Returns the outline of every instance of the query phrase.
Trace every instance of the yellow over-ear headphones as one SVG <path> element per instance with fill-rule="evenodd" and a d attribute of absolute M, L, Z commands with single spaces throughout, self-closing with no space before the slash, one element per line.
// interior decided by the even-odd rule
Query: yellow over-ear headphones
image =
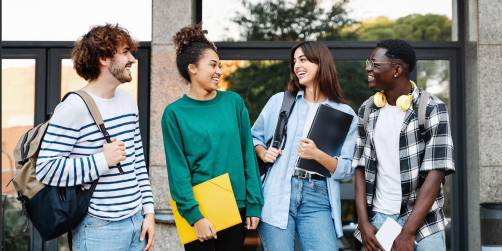
<path fill-rule="evenodd" d="M 408 110 L 412 105 L 413 98 L 412 93 L 415 88 L 417 88 L 415 82 L 411 81 L 409 82 L 411 83 L 413 88 L 411 92 L 410 93 L 406 95 L 402 95 L 396 100 L 396 104 L 400 110 L 404 112 Z M 374 105 L 380 108 L 386 105 L 387 104 L 387 100 L 384 91 L 380 91 L 374 94 Z"/>

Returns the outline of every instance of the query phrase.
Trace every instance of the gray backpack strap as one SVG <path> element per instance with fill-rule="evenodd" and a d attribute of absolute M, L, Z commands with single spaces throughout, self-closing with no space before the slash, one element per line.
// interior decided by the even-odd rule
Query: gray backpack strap
<path fill-rule="evenodd" d="M 364 111 L 363 118 L 362 122 L 365 129 L 367 132 L 367 125 L 369 121 L 369 117 L 371 110 L 372 101 L 374 97 L 373 95 L 369 97 L 365 103 L 366 103 L 365 108 L 364 106 Z"/>
<path fill-rule="evenodd" d="M 418 119 L 419 127 L 421 131 L 425 131 L 426 114 L 426 110 L 429 102 L 429 97 L 430 99 L 431 95 L 428 91 L 422 90 L 419 98 L 418 109 Z"/>

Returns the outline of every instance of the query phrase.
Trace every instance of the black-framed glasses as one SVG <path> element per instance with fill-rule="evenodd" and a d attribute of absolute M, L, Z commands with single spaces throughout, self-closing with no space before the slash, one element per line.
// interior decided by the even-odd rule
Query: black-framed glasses
<path fill-rule="evenodd" d="M 388 62 L 385 62 L 381 61 L 383 62 L 372 61 L 368 59 L 366 59 L 365 64 L 366 64 L 366 68 L 374 69 L 375 68 L 375 64 L 399 64 L 401 63 L 386 61 Z"/>

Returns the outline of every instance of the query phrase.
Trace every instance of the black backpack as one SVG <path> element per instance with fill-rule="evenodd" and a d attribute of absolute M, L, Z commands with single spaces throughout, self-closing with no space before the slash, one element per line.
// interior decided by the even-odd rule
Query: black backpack
<path fill-rule="evenodd" d="M 28 217 L 41 236 L 44 241 L 53 239 L 67 232 L 71 248 L 71 231 L 83 220 L 87 213 L 91 197 L 99 180 L 94 181 L 88 191 L 82 185 L 71 187 L 59 187 L 46 185 L 37 180 L 35 173 L 37 160 L 42 141 L 48 125 L 48 121 L 31 129 L 22 136 L 17 145 L 14 152 L 17 174 L 12 180 L 15 188 L 18 193 L 18 198 L 22 203 Z M 81 90 L 76 92 L 70 92 L 65 95 L 62 100 L 63 102 L 70 94 L 75 94 L 82 98 L 94 121 L 100 130 L 105 136 L 106 142 L 111 142 L 109 135 L 105 129 L 103 120 L 93 99 L 84 91 Z"/>

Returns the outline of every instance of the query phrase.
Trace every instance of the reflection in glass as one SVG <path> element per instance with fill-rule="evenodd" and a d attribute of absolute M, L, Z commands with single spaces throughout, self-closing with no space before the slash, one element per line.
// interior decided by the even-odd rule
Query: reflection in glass
<path fill-rule="evenodd" d="M 61 64 L 61 97 L 63 97 L 66 93 L 70 91 L 74 91 L 80 89 L 86 85 L 87 81 L 80 77 L 73 68 L 73 63 L 71 59 L 62 59 Z M 138 79 L 138 62 L 132 65 L 131 73 L 132 75 L 132 81 L 121 85 L 117 87 L 126 91 L 134 97 L 137 97 Z"/>
<path fill-rule="evenodd" d="M 223 0 L 202 0 L 202 21 L 204 29 L 208 30 L 208 37 L 213 41 L 278 41 L 321 40 L 348 40 L 375 41 L 392 38 L 397 38 L 415 41 L 452 41 L 456 35 L 452 33 L 452 12 L 453 4 L 451 0 L 409 0 L 405 1 L 385 0 L 378 1 L 356 0 L 326 0 L 322 1 L 314 0 L 245 0 L 241 1 Z"/>
<path fill-rule="evenodd" d="M 450 76 L 449 61 L 445 60 L 419 60 L 417 63 L 417 83 L 420 88 L 424 88 L 433 95 L 434 95 L 443 101 L 447 106 L 449 113 L 451 117 L 450 91 Z M 444 186 L 445 201 L 444 210 L 447 221 L 450 223 L 446 230 L 446 236 L 451 237 L 451 224 L 452 210 L 451 206 L 453 178 L 452 175 L 446 176 L 446 182 Z M 451 245 L 447 240 L 447 248 Z"/>
<path fill-rule="evenodd" d="M 2 205 L 3 209 L 2 222 L 4 229 L 4 238 L 5 250 L 29 250 L 29 231 L 24 231 L 27 219 L 22 213 L 22 207 L 20 202 L 16 198 L 16 193 L 12 184 L 6 185 L 12 178 L 15 174 L 15 166 L 13 156 L 13 150 L 18 141 L 24 133 L 34 125 L 35 105 L 35 59 L 2 59 L 2 175 Z"/>
<path fill-rule="evenodd" d="M 250 112 L 251 122 L 255 120 L 268 99 L 274 94 L 285 90 L 289 81 L 290 77 L 289 63 L 285 61 L 272 60 L 252 61 L 228 60 L 222 60 L 223 80 L 219 83 L 221 89 L 228 89 L 237 92 L 243 97 Z M 365 70 L 363 61 L 341 61 L 336 63 L 339 81 L 348 104 L 355 110 L 373 93 L 367 87 L 367 76 Z"/>
<path fill-rule="evenodd" d="M 449 61 L 445 60 L 418 60 L 417 63 L 417 83 L 419 87 L 424 88 L 429 92 L 439 98 L 444 102 L 450 107 L 449 99 L 450 77 Z"/>
<path fill-rule="evenodd" d="M 287 63 L 283 61 L 272 60 L 254 61 L 224 60 L 222 62 L 223 80 L 221 84 L 227 89 L 234 91 L 240 94 L 243 98 L 249 111 L 252 123 L 256 119 L 264 105 L 271 96 L 276 93 L 285 90 L 289 77 L 289 68 Z"/>

